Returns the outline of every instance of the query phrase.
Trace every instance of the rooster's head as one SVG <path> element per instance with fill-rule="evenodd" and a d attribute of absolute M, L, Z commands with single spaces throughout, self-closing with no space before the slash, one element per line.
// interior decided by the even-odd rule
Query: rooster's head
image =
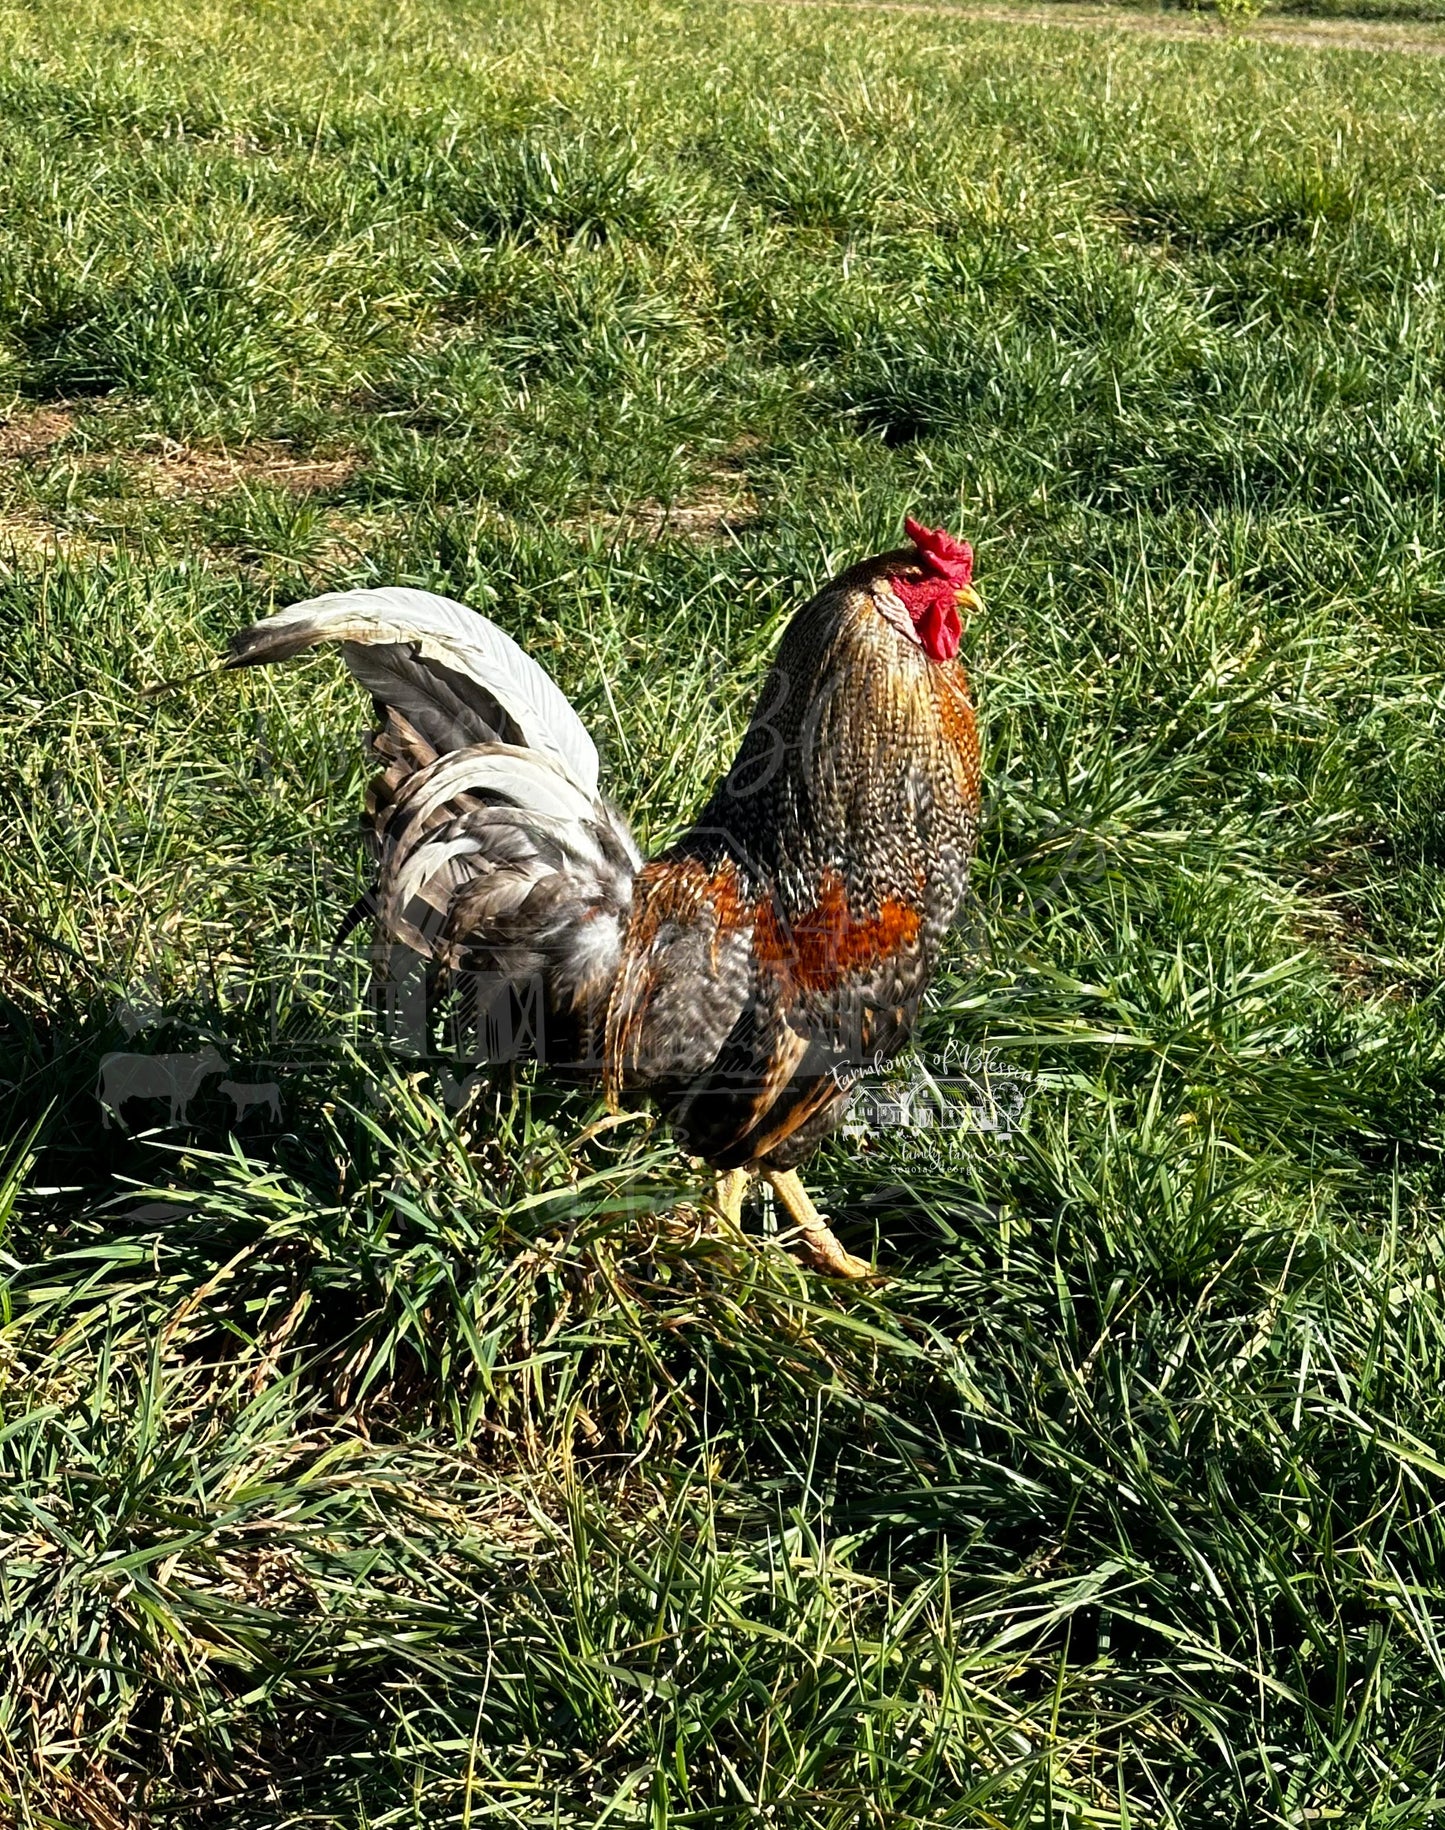
<path fill-rule="evenodd" d="M 929 529 L 911 518 L 905 519 L 905 529 L 913 548 L 889 557 L 890 568 L 881 589 L 875 586 L 874 597 L 883 616 L 936 663 L 951 660 L 958 649 L 962 628 L 961 612 L 980 607 L 980 600 L 971 585 L 973 554 L 971 546 L 941 529 Z"/>

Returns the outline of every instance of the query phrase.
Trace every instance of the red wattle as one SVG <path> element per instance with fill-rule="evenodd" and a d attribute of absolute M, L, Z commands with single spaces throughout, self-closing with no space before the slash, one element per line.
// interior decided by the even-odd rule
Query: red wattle
<path fill-rule="evenodd" d="M 940 662 L 952 659 L 958 649 L 961 637 L 961 623 L 956 600 L 958 584 L 940 576 L 926 576 L 919 580 L 890 579 L 890 585 L 907 609 L 923 649 L 930 659 Z"/>

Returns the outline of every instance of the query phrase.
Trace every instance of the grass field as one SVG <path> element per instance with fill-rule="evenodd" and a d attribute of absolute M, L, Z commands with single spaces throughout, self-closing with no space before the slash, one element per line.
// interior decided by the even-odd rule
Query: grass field
<path fill-rule="evenodd" d="M 1445 1816 L 1445 887 L 1445 65 L 1438 59 L 822 8 L 527 0 L 79 0 L 0 8 L 0 683 L 0 1072 L 10 1099 L 0 1210 L 0 1818 L 28 1826 L 787 1826 L 1429 1826 Z M 693 1172 L 661 1130 L 503 1069 L 462 1092 L 464 1065 L 388 1052 L 324 956 L 360 883 L 361 703 L 333 659 L 183 685 L 240 625 L 314 589 L 393 579 L 446 590 L 496 614 L 571 692 L 646 843 L 675 831 L 731 750 L 785 619 L 834 566 L 894 541 L 907 509 L 973 537 L 987 613 L 964 637 L 985 725 L 989 817 L 969 912 L 918 1039 L 928 1065 L 989 1051 L 1030 1093 L 1014 1135 L 887 1132 L 820 1153 L 809 1179 L 845 1238 L 890 1274 L 863 1293 L 811 1278 L 780 1250 L 707 1232 Z M 213 1048 L 235 1081 L 279 1092 L 239 1119 L 212 1075 L 173 1125 L 155 1104 L 101 1126 L 102 1057 Z"/>

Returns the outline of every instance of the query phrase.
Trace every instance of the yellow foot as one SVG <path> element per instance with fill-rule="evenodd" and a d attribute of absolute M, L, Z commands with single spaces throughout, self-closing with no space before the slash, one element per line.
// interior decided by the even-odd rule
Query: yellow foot
<path fill-rule="evenodd" d="M 715 1186 L 714 1205 L 725 1220 L 735 1227 L 740 1226 L 742 1207 L 752 1173 L 743 1167 L 717 1174 Z"/>
<path fill-rule="evenodd" d="M 874 1277 L 873 1266 L 846 1250 L 813 1204 L 796 1172 L 765 1171 L 764 1175 L 786 1213 L 798 1230 L 798 1243 L 815 1268 L 826 1274 L 856 1280 Z"/>

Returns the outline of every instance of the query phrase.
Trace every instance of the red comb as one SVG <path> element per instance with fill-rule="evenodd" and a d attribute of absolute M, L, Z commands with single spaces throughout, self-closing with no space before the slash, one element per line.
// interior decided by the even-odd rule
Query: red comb
<path fill-rule="evenodd" d="M 969 586 L 973 567 L 973 551 L 968 543 L 957 539 L 942 528 L 931 530 L 908 516 L 905 520 L 905 531 L 917 550 L 922 563 L 929 572 L 955 586 Z"/>

